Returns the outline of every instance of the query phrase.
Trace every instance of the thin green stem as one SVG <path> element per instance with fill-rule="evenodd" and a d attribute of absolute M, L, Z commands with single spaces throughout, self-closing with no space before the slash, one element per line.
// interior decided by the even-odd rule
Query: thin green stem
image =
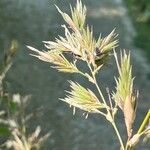
<path fill-rule="evenodd" d="M 141 136 L 143 134 L 148 130 L 144 130 L 145 127 L 147 123 L 150 118 L 150 110 L 149 110 L 146 115 L 137 133 L 138 134 Z M 125 150 L 133 150 L 133 146 L 129 146 L 127 143 L 126 148 Z"/>
<path fill-rule="evenodd" d="M 116 133 L 120 143 L 121 149 L 121 150 L 125 150 L 124 146 L 123 141 L 119 132 L 117 128 L 114 120 L 112 116 L 109 108 L 107 107 L 106 108 L 108 115 L 110 118 L 109 120 L 113 127 Z M 95 83 L 95 85 L 101 97 L 103 102 L 106 106 L 108 106 L 102 93 L 100 87 L 99 87 L 94 73 L 93 72 L 93 71 L 89 63 L 87 61 L 88 66 L 90 70 Z"/>
<path fill-rule="evenodd" d="M 107 106 L 107 104 L 103 95 L 100 88 L 99 87 L 95 76 L 94 75 L 94 79 L 96 87 L 102 99 L 103 103 Z"/>
<path fill-rule="evenodd" d="M 89 68 L 92 75 L 93 79 L 95 83 L 95 85 L 102 99 L 103 103 L 107 106 L 107 104 L 103 95 L 99 87 L 94 73 L 92 72 L 94 72 L 91 67 L 89 63 L 87 62 Z"/>
<path fill-rule="evenodd" d="M 121 150 L 125 150 L 124 146 L 123 141 L 117 128 L 115 122 L 112 122 L 112 125 L 116 133 L 119 140 L 121 146 Z"/>
<path fill-rule="evenodd" d="M 143 130 L 145 127 L 147 123 L 150 118 L 150 109 L 149 109 L 140 127 L 138 131 L 138 134 L 140 134 Z"/>
<path fill-rule="evenodd" d="M 125 150 L 133 150 L 135 148 L 133 146 L 129 146 L 128 144 L 128 140 L 126 144 Z"/>
<path fill-rule="evenodd" d="M 106 117 L 106 114 L 100 111 L 98 111 L 98 113 L 105 117 Z"/>
<path fill-rule="evenodd" d="M 133 150 L 133 146 L 132 146 L 128 149 L 126 150 Z"/>

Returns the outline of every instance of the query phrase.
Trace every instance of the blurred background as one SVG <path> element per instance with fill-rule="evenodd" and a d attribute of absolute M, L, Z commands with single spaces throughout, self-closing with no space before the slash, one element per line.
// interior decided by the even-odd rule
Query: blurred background
<path fill-rule="evenodd" d="M 51 135 L 45 144 L 42 150 L 98 150 L 96 149 L 105 150 L 109 149 L 114 150 L 119 149 L 118 140 L 113 130 L 109 124 L 106 124 L 105 120 L 101 117 L 93 115 L 89 115 L 88 120 L 83 116 L 81 111 L 77 111 L 75 116 L 72 115 L 72 110 L 65 104 L 59 100 L 60 97 L 64 97 L 64 90 L 68 90 L 69 86 L 67 80 L 76 80 L 84 82 L 80 76 L 60 73 L 51 68 L 49 64 L 40 61 L 34 58 L 29 55 L 30 51 L 25 47 L 28 45 L 35 47 L 38 49 L 45 49 L 42 43 L 42 41 L 52 40 L 59 35 L 64 35 L 63 30 L 61 26 L 64 22 L 61 16 L 57 11 L 54 5 L 55 4 L 65 12 L 69 13 L 70 4 L 74 5 L 76 0 L 0 0 L 0 62 L 4 59 L 6 50 L 11 46 L 11 42 L 14 41 L 17 43 L 17 53 L 13 60 L 13 64 L 6 77 L 4 86 L 6 91 L 9 93 L 18 93 L 22 95 L 31 95 L 30 105 L 28 106 L 27 111 L 34 114 L 34 117 L 28 122 L 28 131 L 33 131 L 37 125 L 40 125 L 42 129 L 42 135 L 50 131 Z M 149 36 L 150 32 L 150 2 L 142 0 L 85 0 L 83 1 L 87 8 L 87 23 L 93 26 L 95 37 L 98 37 L 101 32 L 103 37 L 116 28 L 116 32 L 119 34 L 119 40 L 120 48 L 130 49 L 132 54 L 133 72 L 135 79 L 135 88 L 140 90 L 139 106 L 138 108 L 137 119 L 135 123 L 135 131 L 137 130 L 142 120 L 150 106 L 150 71 L 149 67 L 150 61 L 150 40 Z M 114 77 L 116 69 L 111 63 L 107 68 L 105 72 L 102 73 L 101 77 L 102 87 L 111 87 L 115 86 Z M 150 141 L 145 144 L 141 143 L 135 148 L 138 150 L 148 150 L 150 146 Z M 123 128 L 122 119 L 118 119 L 119 123 L 118 127 L 121 127 L 121 132 L 126 138 L 126 133 Z M 119 118 L 121 118 L 123 114 L 119 113 Z"/>

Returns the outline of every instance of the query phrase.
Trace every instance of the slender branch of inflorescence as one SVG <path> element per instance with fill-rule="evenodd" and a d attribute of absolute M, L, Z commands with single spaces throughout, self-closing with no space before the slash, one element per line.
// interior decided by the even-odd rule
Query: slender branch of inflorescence
<path fill-rule="evenodd" d="M 121 146 L 121 150 L 125 150 L 125 148 L 123 142 L 123 141 L 117 127 L 114 121 L 112 124 L 112 125 L 116 133 L 119 140 Z"/>
<path fill-rule="evenodd" d="M 105 117 L 106 117 L 106 114 L 100 111 L 98 111 L 98 113 Z"/>
<path fill-rule="evenodd" d="M 95 74 L 93 73 L 94 71 L 92 69 L 90 64 L 89 63 L 88 61 L 87 64 L 89 68 L 93 78 L 94 83 L 102 99 L 103 103 L 107 106 L 107 104 L 103 95 L 98 85 Z"/>
<path fill-rule="evenodd" d="M 113 117 L 112 116 L 111 112 L 109 108 L 109 107 L 106 106 L 108 106 L 101 90 L 96 79 L 96 77 L 94 73 L 92 72 L 94 72 L 91 67 L 91 65 L 87 62 L 89 68 L 92 75 L 93 79 L 95 83 L 94 83 L 102 99 L 102 100 L 106 107 L 107 112 L 107 115 L 105 114 L 106 119 L 111 123 L 116 133 L 119 140 L 121 146 L 121 150 L 125 150 L 125 148 L 123 142 L 123 141 L 117 127 Z"/>
<path fill-rule="evenodd" d="M 117 127 L 116 126 L 115 122 L 111 114 L 110 109 L 106 108 L 108 115 L 107 113 L 108 117 L 109 118 L 105 118 L 110 121 L 113 127 L 114 128 L 119 140 L 122 150 L 124 150 L 124 146 L 123 141 Z M 106 106 L 107 106 L 107 104 L 100 89 L 97 83 L 96 79 L 95 77 L 95 82 L 96 80 L 95 84 L 100 95 L 102 99 Z"/>

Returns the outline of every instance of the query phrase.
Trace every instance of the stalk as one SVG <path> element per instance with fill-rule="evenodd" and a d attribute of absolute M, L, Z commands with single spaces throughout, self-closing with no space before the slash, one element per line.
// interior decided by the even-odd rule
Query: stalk
<path fill-rule="evenodd" d="M 121 150 L 125 150 L 124 146 L 123 141 L 119 132 L 113 119 L 110 111 L 107 107 L 106 109 L 108 114 L 111 118 L 111 120 L 109 120 L 113 127 L 117 135 L 119 142 L 120 142 Z M 96 80 L 95 84 L 98 91 L 105 105 L 107 106 L 107 104 L 101 91 L 97 83 L 96 79 L 95 77 L 95 82 Z"/>
<path fill-rule="evenodd" d="M 99 93 L 101 98 L 102 98 L 103 103 L 107 106 L 107 104 L 103 95 L 99 87 L 94 73 L 93 72 L 93 71 L 88 61 L 87 63 L 91 73 L 96 87 Z"/>
<path fill-rule="evenodd" d="M 150 118 L 150 109 L 149 109 L 140 127 L 138 131 L 138 134 L 140 134 L 143 130 L 145 127 L 147 123 Z"/>
<path fill-rule="evenodd" d="M 107 112 L 109 117 L 109 120 L 113 127 L 117 135 L 119 142 L 120 142 L 121 150 L 125 150 L 124 146 L 123 141 L 119 132 L 117 128 L 113 118 L 112 117 L 110 110 L 106 107 Z M 93 71 L 89 63 L 87 61 L 88 66 L 90 70 L 95 83 L 95 85 L 99 93 L 101 98 L 102 98 L 103 103 L 107 106 L 107 104 L 103 95 L 99 86 L 98 85 L 95 75 L 94 73 L 93 75 Z M 107 117 L 106 119 L 108 120 Z"/>
<path fill-rule="evenodd" d="M 112 125 L 116 133 L 119 140 L 121 146 L 121 150 L 125 150 L 124 146 L 123 141 L 117 128 L 115 122 L 112 122 Z"/>

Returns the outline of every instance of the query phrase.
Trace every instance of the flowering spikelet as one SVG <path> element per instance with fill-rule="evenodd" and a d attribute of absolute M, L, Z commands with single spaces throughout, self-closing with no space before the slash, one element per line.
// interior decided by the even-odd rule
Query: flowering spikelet
<path fill-rule="evenodd" d="M 109 52 L 108 51 L 113 49 L 114 48 L 118 46 L 117 43 L 118 45 L 118 40 L 115 40 L 118 35 L 115 33 L 115 29 L 113 30 L 111 30 L 113 31 L 104 38 L 102 39 L 100 36 L 97 42 L 97 46 L 101 51 L 103 53 Z"/>
<path fill-rule="evenodd" d="M 110 55 L 110 54 L 114 48 L 116 48 L 118 45 L 118 40 L 115 38 L 118 36 L 115 32 L 115 28 L 113 31 L 104 38 L 100 38 L 102 37 L 100 35 L 99 38 L 96 43 L 96 47 L 94 52 L 95 58 L 95 62 L 97 66 L 99 66 L 107 63 L 109 59 Z"/>
<path fill-rule="evenodd" d="M 55 68 L 60 71 L 65 72 L 69 72 L 71 73 L 78 72 L 78 70 L 76 66 L 68 61 L 61 53 L 57 52 L 52 52 L 40 51 L 30 46 L 27 46 L 29 49 L 37 53 L 36 55 L 32 54 L 31 55 L 40 59 L 41 60 L 54 64 L 55 66 L 52 67 Z"/>
<path fill-rule="evenodd" d="M 63 25 L 63 26 L 65 30 L 65 37 L 59 36 L 59 37 L 58 39 L 57 37 L 55 42 L 53 41 L 44 41 L 46 48 L 47 48 L 51 51 L 59 51 L 67 53 L 66 52 L 72 53 L 79 56 L 82 56 L 81 48 L 81 44 L 80 43 L 81 39 L 82 38 L 78 37 L 78 35 L 71 33 L 65 25 Z"/>
<path fill-rule="evenodd" d="M 135 94 L 133 91 L 133 82 L 134 78 L 132 78 L 132 68 L 130 64 L 130 54 L 127 55 L 125 51 L 123 52 L 125 53 L 121 54 L 121 64 L 119 65 L 117 56 L 115 52 L 114 53 L 118 68 L 119 74 L 118 80 L 117 78 L 116 80 L 116 84 L 117 84 L 116 88 L 116 92 L 113 97 L 116 102 L 123 112 L 124 114 L 125 120 L 128 136 L 130 138 L 132 134 L 132 126 L 135 119 L 137 103 L 136 102 L 138 96 L 138 92 Z"/>
<path fill-rule="evenodd" d="M 60 8 L 56 6 L 56 7 L 58 11 L 62 16 L 65 21 L 74 32 L 78 32 L 78 30 L 82 30 L 84 28 L 86 17 L 86 7 L 82 4 L 81 0 L 77 0 L 77 3 L 75 8 L 72 8 L 72 6 L 70 6 L 71 10 L 71 17 L 67 14 L 63 12 L 59 9 Z"/>
<path fill-rule="evenodd" d="M 56 5 L 57 11 L 61 14 L 67 25 L 61 25 L 64 29 L 65 33 L 64 37 L 60 36 L 53 41 L 43 41 L 45 46 L 49 51 L 48 52 L 44 51 L 39 51 L 29 46 L 27 47 L 29 48 L 39 54 L 37 55 L 32 55 L 44 61 L 46 61 L 54 64 L 58 70 L 68 72 L 75 73 L 73 72 L 78 72 L 76 66 L 75 66 L 71 63 L 69 63 L 66 59 L 63 54 L 66 53 L 73 54 L 74 57 L 76 61 L 79 59 L 83 61 L 87 62 L 93 66 L 95 70 L 107 62 L 110 55 L 109 55 L 112 49 L 116 47 L 118 42 L 115 38 L 116 38 L 115 30 L 112 31 L 109 35 L 104 38 L 100 38 L 96 41 L 93 35 L 93 29 L 87 25 L 85 25 L 86 15 L 86 7 L 82 4 L 81 0 L 77 0 L 76 8 L 72 8 L 72 6 L 70 6 L 71 10 L 71 16 L 70 16 L 64 12 L 62 12 Z M 58 60 L 62 61 L 59 64 Z M 55 59 L 55 61 L 52 60 Z"/>
<path fill-rule="evenodd" d="M 73 9 L 71 6 L 71 11 L 72 19 L 74 23 L 77 28 L 77 29 L 82 30 L 84 28 L 86 17 L 86 7 L 82 4 L 81 0 L 77 0 L 77 3 L 75 8 Z"/>
<path fill-rule="evenodd" d="M 57 39 L 55 45 L 58 49 L 58 47 L 62 50 L 64 51 L 71 52 L 76 55 L 79 56 L 81 56 L 77 58 L 87 61 L 88 61 L 96 68 L 106 63 L 107 62 L 110 55 L 109 55 L 113 48 L 117 47 L 118 41 L 119 40 L 116 40 L 117 35 L 115 34 L 115 30 L 112 31 L 109 35 L 104 38 L 98 37 L 100 38 L 96 41 L 93 36 L 93 29 L 88 26 L 89 25 L 85 26 L 86 14 L 86 8 L 82 3 L 80 0 L 77 0 L 77 4 L 75 8 L 73 9 L 71 6 L 71 17 L 67 14 L 63 12 L 56 6 L 59 12 L 72 30 L 72 34 L 65 26 L 65 32 L 66 38 L 62 38 L 62 36 L 60 40 Z M 49 45 L 54 44 L 54 42 Z M 60 46 L 64 45 L 63 46 L 63 47 Z"/>
<path fill-rule="evenodd" d="M 77 83 L 70 81 L 72 91 L 68 92 L 69 94 L 66 98 L 62 99 L 60 99 L 74 107 L 77 107 L 81 109 L 82 110 L 86 111 L 90 113 L 98 113 L 99 111 L 99 109 L 104 108 L 104 105 L 101 103 L 100 103 L 98 99 L 92 91 L 88 89 L 86 89 Z"/>

